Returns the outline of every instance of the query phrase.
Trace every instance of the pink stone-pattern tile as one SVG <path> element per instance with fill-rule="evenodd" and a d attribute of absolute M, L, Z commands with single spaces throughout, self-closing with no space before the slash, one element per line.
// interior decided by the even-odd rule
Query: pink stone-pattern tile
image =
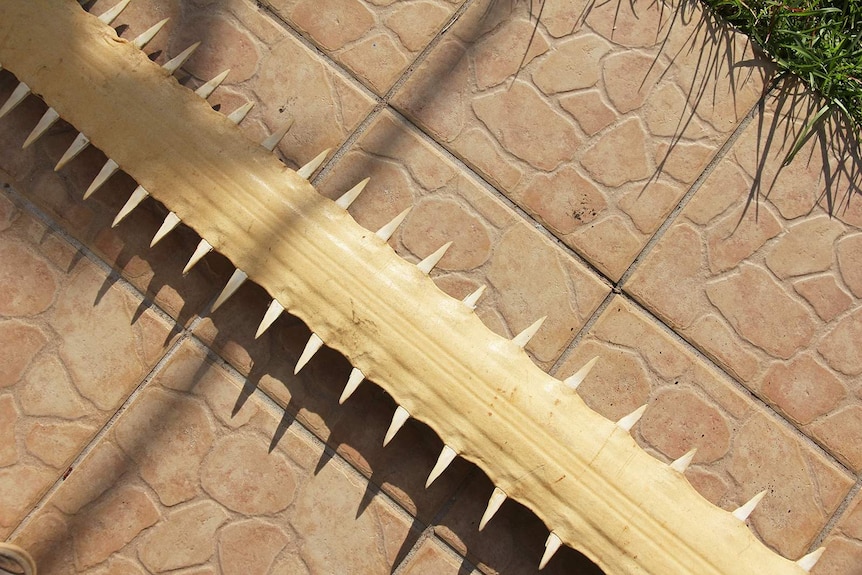
<path fill-rule="evenodd" d="M 694 4 L 687 3 L 677 10 L 658 2 L 645 4 L 576 2 L 557 0 L 535 3 L 534 10 L 544 5 L 537 34 L 529 44 L 534 25 L 524 3 L 483 0 L 472 5 L 422 63 L 393 99 L 394 105 L 610 278 L 617 281 L 759 97 L 769 70 L 744 38 L 716 24 Z"/>
<path fill-rule="evenodd" d="M 632 432 L 638 443 L 661 460 L 672 461 L 695 447 L 698 451 L 686 477 L 703 496 L 730 512 L 764 489 L 768 493 L 749 519 L 749 524 L 759 537 L 784 556 L 794 560 L 804 555 L 846 496 L 854 482 L 854 477 L 796 434 L 724 376 L 715 371 L 621 296 L 615 298 L 557 371 L 560 377 L 567 377 L 596 355 L 600 359 L 577 391 L 592 409 L 615 421 L 647 403 L 648 408 Z"/>
<path fill-rule="evenodd" d="M 172 339 L 170 325 L 149 307 L 139 309 L 141 298 L 127 288 L 106 283 L 106 273 L 42 223 L 17 207 L 4 192 L 0 193 L 0 285 L 4 286 L 0 302 L 0 537 L 5 538 L 56 481 L 154 366 Z"/>
<path fill-rule="evenodd" d="M 338 457 L 316 469 L 323 447 L 296 424 L 284 431 L 276 446 L 269 446 L 281 419 L 277 410 L 254 395 L 235 413 L 233 405 L 243 383 L 217 363 L 212 363 L 199 345 L 187 339 L 152 381 L 14 540 L 32 552 L 42 574 L 91 573 L 152 573 L 195 568 L 194 573 L 387 573 L 415 540 L 408 516 L 384 498 L 376 497 L 364 504 L 365 482 Z"/>
<path fill-rule="evenodd" d="M 421 0 L 408 2 L 391 0 L 263 0 L 264 4 L 285 22 L 308 38 L 330 57 L 380 96 L 385 95 L 398 79 L 449 20 L 464 0 Z"/>
<path fill-rule="evenodd" d="M 425 539 L 401 572 L 407 575 L 479 575 L 479 571 L 470 568 L 468 562 L 465 566 L 465 561 L 446 546 L 434 538 Z"/>
<path fill-rule="evenodd" d="M 824 543 L 826 551 L 812 571 L 812 575 L 853 575 L 859 573 L 862 565 L 862 497 L 857 493 L 835 528 L 826 539 Z"/>
<path fill-rule="evenodd" d="M 209 99 L 226 114 L 249 101 L 256 105 L 240 126 L 245 136 L 258 141 L 290 120 L 294 124 L 276 151 L 292 168 L 303 164 L 322 150 L 340 145 L 372 109 L 373 101 L 359 89 L 245 0 L 222 2 L 217 10 L 205 9 L 189 2 L 162 3 L 144 0 L 133 2 L 115 22 L 124 38 L 132 38 L 163 17 L 173 18 L 146 49 L 160 64 L 199 39 L 203 44 L 176 77 L 192 88 L 230 67 L 231 74 Z M 151 200 L 147 200 L 114 230 L 109 226 L 135 187 L 134 181 L 122 174 L 115 175 L 85 203 L 80 198 L 106 160 L 98 150 L 90 148 L 56 174 L 52 168 L 78 132 L 62 121 L 26 151 L 19 148 L 47 107 L 33 95 L 0 122 L 0 171 L 17 189 L 58 221 L 64 229 L 107 261 L 139 289 L 152 296 L 158 305 L 185 324 L 201 311 L 213 293 L 211 286 L 222 282 L 224 267 L 214 269 L 206 262 L 184 279 L 180 273 L 200 238 L 183 227 L 150 250 L 149 242 L 167 212 Z M 4 101 L 18 83 L 11 74 L 3 71 L 0 75 L 0 101 Z M 113 1 L 100 0 L 90 9 L 95 15 L 112 5 Z"/>
<path fill-rule="evenodd" d="M 767 109 L 752 122 L 640 266 L 624 288 L 757 395 L 854 471 L 862 472 L 862 362 L 858 344 L 862 333 L 862 284 L 858 270 L 862 257 L 860 202 L 837 159 L 843 156 L 838 135 L 826 146 L 815 137 L 788 167 L 780 169 L 787 147 L 805 120 L 799 112 L 817 103 L 804 99 L 771 100 Z M 752 202 L 748 203 L 755 180 L 760 183 Z M 832 214 L 828 209 L 829 197 L 836 203 Z"/>
<path fill-rule="evenodd" d="M 460 300 L 482 285 L 488 285 L 476 311 L 490 329 L 505 337 L 512 337 L 541 317 L 548 317 L 527 347 L 537 364 L 546 369 L 550 368 L 611 289 L 582 265 L 565 254 L 503 203 L 468 177 L 408 125 L 389 112 L 383 112 L 333 167 L 333 171 L 318 185 L 321 193 L 334 198 L 364 177 L 372 178 L 367 188 L 351 207 L 350 212 L 360 224 L 371 230 L 377 230 L 407 207 L 412 209 L 391 241 L 397 253 L 410 261 L 418 262 L 448 241 L 454 242 L 432 274 L 439 287 Z"/>

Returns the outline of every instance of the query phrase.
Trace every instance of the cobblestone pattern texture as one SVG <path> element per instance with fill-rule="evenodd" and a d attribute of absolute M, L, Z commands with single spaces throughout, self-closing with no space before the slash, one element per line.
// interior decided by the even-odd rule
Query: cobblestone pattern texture
<path fill-rule="evenodd" d="M 413 209 L 390 243 L 400 256 L 416 262 L 450 239 L 455 244 L 431 275 L 441 289 L 458 298 L 486 283 L 478 313 L 490 329 L 508 338 L 545 314 L 549 319 L 527 349 L 539 366 L 563 379 L 596 355 L 601 359 L 579 392 L 593 409 L 614 420 L 646 403 L 648 408 L 632 435 L 653 456 L 667 461 L 699 448 L 687 478 L 706 498 L 729 511 L 767 489 L 748 524 L 769 546 L 792 559 L 825 544 L 816 575 L 858 575 L 862 557 L 862 351 L 862 239 L 856 151 L 835 125 L 824 128 L 789 167 L 781 167 L 787 146 L 818 102 L 793 88 L 768 91 L 771 68 L 744 39 L 717 25 L 694 4 L 612 3 L 548 0 L 543 5 L 503 0 L 135 0 L 116 22 L 129 39 L 163 16 L 173 18 L 147 49 L 160 64 L 197 39 L 204 44 L 176 76 L 192 88 L 229 67 L 232 73 L 209 101 L 226 113 L 250 101 L 256 105 L 239 128 L 256 141 L 290 120 L 295 123 L 275 153 L 295 168 L 329 147 L 335 150 L 314 181 L 321 193 L 333 198 L 367 176 L 372 182 L 350 210 L 359 223 L 374 231 L 406 207 Z M 257 341 L 252 336 L 268 301 L 262 289 L 248 283 L 215 314 L 207 310 L 233 269 L 223 257 L 212 253 L 185 278 L 179 273 L 199 238 L 182 226 L 152 250 L 148 243 L 167 211 L 149 199 L 115 229 L 109 224 L 136 184 L 120 173 L 86 202 L 80 196 L 106 159 L 90 148 L 58 173 L 52 169 L 77 132 L 62 121 L 26 151 L 19 147 L 46 107 L 32 96 L 0 122 L 0 275 L 0 534 L 33 550 L 43 573 L 535 573 L 548 530 L 531 512 L 508 502 L 482 534 L 475 530 L 493 485 L 475 467 L 457 460 L 428 491 L 423 485 L 442 445 L 431 429 L 410 421 L 385 450 L 380 444 L 396 405 L 382 390 L 367 382 L 341 407 L 337 402 L 351 366 L 326 347 L 296 376 L 292 369 L 310 334 L 301 321 L 285 316 Z M 580 553 L 563 548 L 547 567 L 549 573 L 600 574 Z M 16 79 L 1 72 L 0 101 L 13 91 Z M 97 15 L 112 3 L 98 0 L 88 8 Z"/>

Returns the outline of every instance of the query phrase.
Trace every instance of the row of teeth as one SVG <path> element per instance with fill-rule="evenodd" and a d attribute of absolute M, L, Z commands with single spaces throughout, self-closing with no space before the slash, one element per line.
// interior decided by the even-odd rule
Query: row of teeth
<path fill-rule="evenodd" d="M 237 267 L 211 308 L 213 313 L 232 296 L 248 279 L 248 275 Z M 50 106 L 21 146 L 27 148 L 46 132 L 61 116 Z M 429 487 L 455 459 L 457 452 L 445 444 L 424 486 Z M 116 227 L 150 194 L 139 184 L 113 221 L 112 227 Z M 109 158 L 83 195 L 85 201 L 121 168 Z M 495 487 L 478 527 L 481 532 L 505 501 L 508 496 L 501 488 Z M 53 170 L 58 171 L 89 146 L 90 140 L 80 131 Z M 294 369 L 294 375 L 298 373 L 325 344 L 317 334 L 312 333 Z M 21 81 L 0 109 L 0 120 L 17 107 L 32 91 Z M 275 322 L 286 308 L 273 298 L 255 333 L 256 340 Z M 398 405 L 382 444 L 387 446 L 410 417 L 410 412 Z M 180 69 L 202 43 L 196 42 L 161 66 L 171 74 Z M 170 210 L 149 245 L 154 246 L 181 223 L 180 218 Z M 365 379 L 365 375 L 354 366 L 338 402 L 342 405 Z M 416 265 L 424 274 L 428 274 L 442 258 L 453 242 L 448 242 Z M 539 570 L 544 568 L 563 543 L 552 530 L 545 543 L 545 550 L 539 564 Z M 766 494 L 764 489 L 731 514 L 744 523 Z M 169 21 L 165 18 L 134 39 L 131 44 L 142 50 Z M 367 177 L 336 200 L 336 204 L 346 210 L 369 183 Z M 409 213 L 409 207 L 375 233 L 386 243 Z M 562 383 L 575 391 L 597 362 L 597 356 Z M 331 150 L 327 149 L 296 171 L 307 181 L 322 164 Z M 195 90 L 201 98 L 207 99 L 229 74 L 229 70 L 225 70 Z M 182 272 L 185 276 L 213 247 L 202 238 Z M 546 318 L 542 317 L 512 339 L 522 350 L 537 332 Z M 618 427 L 628 432 L 640 419 L 648 406 L 644 405 L 615 423 Z M 291 121 L 261 142 L 261 146 L 272 152 L 291 127 Z M 826 550 L 821 547 L 796 561 L 797 565 L 808 573 Z M 123 0 L 97 18 L 109 26 L 132 0 Z M 697 450 L 693 449 L 670 464 L 671 468 L 681 474 L 685 473 Z M 232 123 L 239 124 L 253 107 L 253 103 L 247 103 L 226 116 Z M 484 284 L 461 301 L 469 308 L 474 309 L 485 288 Z"/>

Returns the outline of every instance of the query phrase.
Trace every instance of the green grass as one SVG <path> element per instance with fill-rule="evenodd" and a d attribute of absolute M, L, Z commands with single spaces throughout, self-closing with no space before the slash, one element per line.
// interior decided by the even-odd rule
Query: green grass
<path fill-rule="evenodd" d="M 825 104 L 812 115 L 789 151 L 785 163 L 789 163 L 821 123 L 834 114 L 842 114 L 848 120 L 858 141 L 862 124 L 862 0 L 747 0 L 701 0 L 718 14 L 754 40 L 777 64 L 783 75 L 793 74 L 822 96 Z"/>

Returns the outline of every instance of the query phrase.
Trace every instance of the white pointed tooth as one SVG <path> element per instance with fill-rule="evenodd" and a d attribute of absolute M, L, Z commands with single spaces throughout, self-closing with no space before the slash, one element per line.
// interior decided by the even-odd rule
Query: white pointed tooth
<path fill-rule="evenodd" d="M 344 209 L 348 209 L 350 206 L 364 189 L 370 180 L 371 179 L 367 177 L 353 187 L 336 200 L 335 204 Z"/>
<path fill-rule="evenodd" d="M 547 317 L 547 315 L 535 321 L 535 322 L 530 326 L 514 337 L 512 341 L 521 348 L 525 348 L 528 343 L 539 329 Z"/>
<path fill-rule="evenodd" d="M 28 147 L 40 137 L 52 126 L 59 120 L 60 116 L 54 109 L 49 107 L 23 143 L 22 149 L 26 149 Z"/>
<path fill-rule="evenodd" d="M 339 399 L 339 404 L 343 404 L 355 391 L 365 378 L 364 374 L 358 368 L 353 368 L 348 379 L 348 381 Z"/>
<path fill-rule="evenodd" d="M 119 165 L 111 159 L 108 159 L 96 177 L 85 192 L 83 196 L 84 201 L 87 199 L 97 190 L 119 169 Z"/>
<path fill-rule="evenodd" d="M 801 568 L 807 572 L 810 572 L 819 560 L 825 550 L 825 547 L 821 547 L 801 558 L 796 562 Z"/>
<path fill-rule="evenodd" d="M 227 299 L 231 297 L 248 278 L 247 274 L 241 270 L 236 269 L 215 302 L 212 307 L 211 312 L 215 312 Z"/>
<path fill-rule="evenodd" d="M 547 564 L 560 547 L 562 543 L 560 538 L 553 532 L 551 532 L 545 544 L 545 549 L 539 565 L 539 570 L 542 570 Z"/>
<path fill-rule="evenodd" d="M 270 304 L 264 316 L 261 321 L 255 334 L 255 339 L 258 339 L 275 321 L 283 312 L 285 308 L 280 304 L 277 300 L 273 299 Z"/>
<path fill-rule="evenodd" d="M 482 285 L 472 293 L 465 297 L 462 301 L 467 307 L 474 310 L 476 306 L 479 299 L 486 289 L 486 285 Z"/>
<path fill-rule="evenodd" d="M 440 261 L 451 246 L 453 242 L 449 241 L 433 253 L 425 258 L 416 265 L 418 269 L 425 274 L 428 274 L 433 268 Z"/>
<path fill-rule="evenodd" d="M 261 143 L 262 146 L 269 151 L 273 151 L 278 144 L 290 129 L 294 123 L 293 119 L 288 120 L 282 127 L 274 132 Z"/>
<path fill-rule="evenodd" d="M 497 512 L 507 498 L 506 493 L 499 488 L 495 487 L 484 513 L 480 521 L 478 529 L 482 531 L 486 525 Z"/>
<path fill-rule="evenodd" d="M 187 48 L 179 54 L 165 63 L 162 67 L 170 73 L 173 74 L 178 69 L 183 66 L 195 51 L 202 43 L 198 41 Z"/>
<path fill-rule="evenodd" d="M 201 239 L 193 254 L 184 268 L 181 274 L 185 275 L 208 253 L 214 249 L 205 239 Z"/>
<path fill-rule="evenodd" d="M 621 419 L 615 424 L 620 428 L 626 431 L 631 431 L 632 427 L 639 421 L 648 406 L 645 404 L 633 412 L 626 416 Z"/>
<path fill-rule="evenodd" d="M 670 464 L 670 468 L 680 473 L 684 474 L 687 469 L 691 463 L 697 451 L 697 448 L 693 448 L 685 454 L 674 461 Z"/>
<path fill-rule="evenodd" d="M 409 412 L 401 406 L 398 406 L 394 414 L 391 422 L 383 441 L 383 447 L 387 446 L 389 442 L 393 439 L 396 434 L 403 426 L 409 418 L 410 416 Z"/>
<path fill-rule="evenodd" d="M 388 223 L 377 231 L 376 234 L 379 237 L 385 242 L 389 240 L 410 210 L 410 208 L 407 208 L 399 214 Z"/>
<path fill-rule="evenodd" d="M 593 358 L 589 361 L 574 374 L 563 381 L 564 385 L 575 391 L 588 375 L 598 360 L 598 356 Z"/>
<path fill-rule="evenodd" d="M 166 18 L 157 23 L 134 39 L 132 43 L 137 49 L 143 49 L 164 26 L 170 19 Z"/>
<path fill-rule="evenodd" d="M 111 24 L 116 17 L 124 10 L 131 0 L 121 0 L 120 2 L 100 15 L 98 18 L 101 21 L 106 24 Z"/>
<path fill-rule="evenodd" d="M 445 470 L 452 462 L 455 458 L 457 454 L 450 446 L 444 445 L 440 455 L 425 484 L 427 489 Z"/>
<path fill-rule="evenodd" d="M 31 92 L 30 88 L 27 84 L 20 82 L 13 91 L 10 96 L 0 109 L 0 118 L 2 118 L 20 104 Z"/>
<path fill-rule="evenodd" d="M 226 116 L 231 122 L 235 124 L 239 124 L 243 120 L 254 105 L 254 102 L 250 102 L 233 111 L 230 115 Z"/>
<path fill-rule="evenodd" d="M 207 99 L 218 86 L 222 83 L 229 73 L 231 69 L 227 69 L 199 87 L 195 90 L 195 94 L 205 99 Z"/>
<path fill-rule="evenodd" d="M 325 342 L 316 334 L 312 333 L 294 369 L 294 375 L 296 375 L 321 348 Z"/>
<path fill-rule="evenodd" d="M 84 134 L 79 132 L 75 139 L 60 159 L 54 169 L 55 172 L 63 168 L 67 163 L 73 159 L 89 146 L 90 141 Z"/>
<path fill-rule="evenodd" d="M 743 522 L 747 520 L 747 519 L 766 494 L 766 490 L 763 490 L 754 496 L 747 502 L 732 512 L 733 516 Z"/>
<path fill-rule="evenodd" d="M 129 213 L 145 199 L 149 196 L 149 195 L 146 189 L 139 185 L 133 192 L 128 200 L 121 209 L 115 218 L 112 223 L 112 228 L 116 227 Z"/>
<path fill-rule="evenodd" d="M 161 241 L 165 236 L 178 226 L 181 222 L 180 218 L 172 211 L 170 211 L 165 218 L 165 219 L 153 238 L 150 245 L 151 248 Z"/>
<path fill-rule="evenodd" d="M 311 176 L 323 162 L 331 150 L 330 147 L 319 154 L 313 159 L 303 166 L 297 171 L 297 174 L 304 179 L 308 180 Z"/>

